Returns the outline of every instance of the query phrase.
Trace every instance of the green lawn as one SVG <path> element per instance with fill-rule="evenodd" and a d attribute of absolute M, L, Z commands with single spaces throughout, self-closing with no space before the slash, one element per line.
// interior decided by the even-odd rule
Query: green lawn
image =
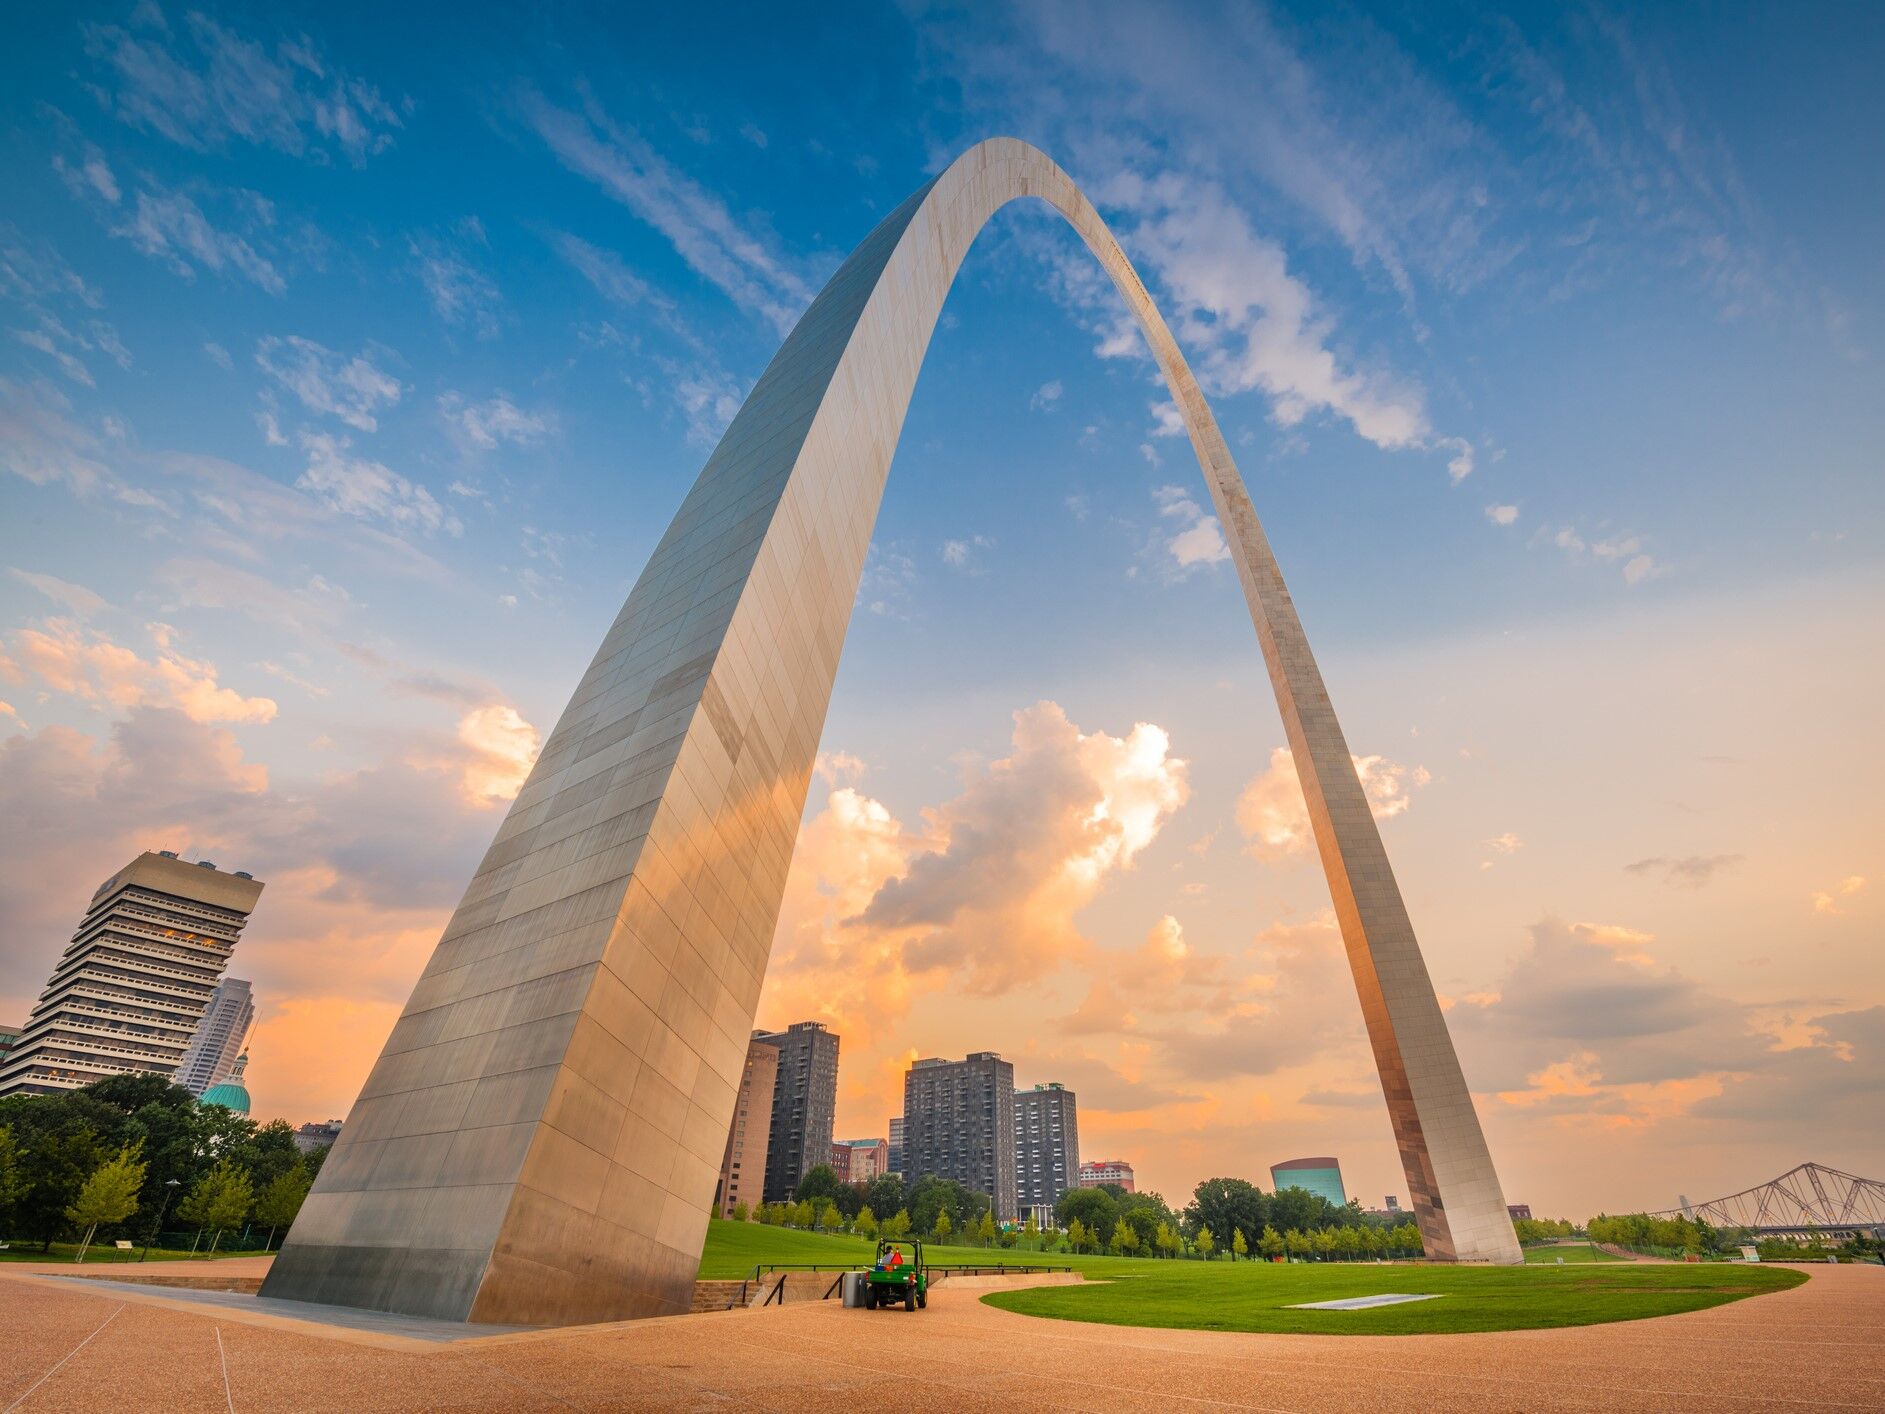
<path fill-rule="evenodd" d="M 1525 1261 L 1529 1264 L 1541 1264 L 1556 1265 L 1560 1257 L 1565 1264 L 1614 1263 L 1626 1260 L 1586 1243 L 1534 1247 L 1525 1250 Z"/>
<path fill-rule="evenodd" d="M 1564 1268 L 1552 1262 L 1513 1268 L 1467 1268 L 1432 1265 L 1351 1263 L 1281 1265 L 1257 1262 L 1163 1261 L 926 1245 L 927 1258 L 936 1264 L 1029 1263 L 1075 1267 L 1089 1277 L 1083 1285 L 990 1293 L 982 1298 L 992 1305 L 1027 1315 L 1130 1326 L 1350 1334 L 1398 1334 L 1515 1329 L 1592 1324 L 1673 1314 L 1794 1286 L 1807 1278 L 1800 1272 L 1766 1266 L 1607 1263 L 1601 1272 L 1583 1269 L 1605 1257 L 1577 1257 L 1567 1248 Z M 872 1249 L 865 1240 L 715 1220 L 710 1226 L 700 1272 L 703 1278 L 743 1278 L 760 1262 L 862 1263 Z M 1390 1292 L 1442 1294 L 1438 1300 L 1353 1312 L 1317 1312 L 1286 1310 L 1292 1304 Z"/>
<path fill-rule="evenodd" d="M 55 1242 L 49 1252 L 42 1252 L 38 1242 L 22 1243 L 14 1241 L 8 1249 L 0 1252 L 0 1262 L 31 1262 L 42 1263 L 73 1260 L 80 1249 L 77 1243 Z M 86 1253 L 84 1265 L 136 1262 L 143 1256 L 144 1250 L 141 1246 L 130 1252 L 121 1252 L 108 1242 L 101 1246 L 95 1242 Z M 187 1247 L 175 1250 L 151 1248 L 146 1261 L 192 1259 L 192 1252 Z M 193 1256 L 197 1261 L 265 1255 L 259 1252 L 218 1251 L 213 1259 L 207 1259 L 201 1250 Z"/>

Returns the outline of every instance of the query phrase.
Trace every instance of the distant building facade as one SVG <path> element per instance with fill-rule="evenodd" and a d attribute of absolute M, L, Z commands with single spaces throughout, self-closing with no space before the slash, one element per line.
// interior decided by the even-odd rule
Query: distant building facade
<path fill-rule="evenodd" d="M 1056 1204 L 1063 1193 L 1079 1185 L 1080 1165 L 1076 1095 L 1058 1083 L 1046 1083 L 1015 1091 L 1015 1163 L 1017 1200 L 1021 1214 Z"/>
<path fill-rule="evenodd" d="M 298 1150 L 303 1153 L 310 1153 L 318 1149 L 329 1147 L 338 1139 L 343 1127 L 343 1119 L 336 1118 L 323 1122 L 305 1122 L 294 1131 L 293 1140 Z"/>
<path fill-rule="evenodd" d="M 264 885 L 244 872 L 224 873 L 208 863 L 188 864 L 167 851 L 142 854 L 98 888 L 75 934 L 53 968 L 50 979 L 0 1069 L 0 1094 L 49 1094 L 70 1090 L 110 1075 L 131 1072 L 174 1078 Z"/>
<path fill-rule="evenodd" d="M 4 1068 L 9 1053 L 17 1041 L 23 1027 L 7 1024 L 0 1024 L 0 1069 Z"/>
<path fill-rule="evenodd" d="M 903 1152 L 904 1140 L 904 1118 L 900 1115 L 888 1120 L 888 1172 L 900 1176 L 904 1174 Z"/>
<path fill-rule="evenodd" d="M 989 1196 L 998 1220 L 1013 1220 L 1017 1215 L 1013 1065 L 993 1052 L 970 1053 L 963 1061 L 917 1060 L 906 1074 L 902 1157 L 906 1179 L 931 1175 L 954 1180 Z"/>
<path fill-rule="evenodd" d="M 740 1202 L 752 1207 L 763 1201 L 771 1127 L 780 1061 L 779 1047 L 755 1034 L 750 1040 L 716 1190 L 715 1213 L 729 1219 Z"/>
<path fill-rule="evenodd" d="M 782 1032 L 754 1032 L 754 1037 L 776 1046 L 779 1056 L 764 1169 L 763 1202 L 791 1202 L 804 1175 L 817 1164 L 829 1162 L 834 1125 L 840 1039 L 820 1022 L 795 1022 Z"/>
<path fill-rule="evenodd" d="M 196 1103 L 205 1107 L 216 1106 L 246 1117 L 251 1113 L 252 1103 L 245 1081 L 248 1058 L 246 1051 L 239 1055 L 229 1076 L 204 1091 Z"/>
<path fill-rule="evenodd" d="M 1531 1220 L 1533 1215 L 1529 1204 L 1508 1204 L 1507 1209 L 1510 1218 L 1515 1221 L 1522 1219 Z"/>
<path fill-rule="evenodd" d="M 1271 1166 L 1273 1189 L 1280 1190 L 1287 1187 L 1298 1187 L 1322 1197 L 1335 1206 L 1344 1206 L 1348 1203 L 1337 1159 L 1333 1157 L 1313 1157 L 1293 1160 Z"/>
<path fill-rule="evenodd" d="M 1078 1167 L 1078 1186 L 1082 1188 L 1097 1188 L 1106 1184 L 1116 1185 L 1128 1192 L 1136 1191 L 1133 1166 L 1129 1162 L 1115 1159 L 1080 1163 Z"/>
<path fill-rule="evenodd" d="M 885 1139 L 873 1138 L 833 1142 L 831 1164 L 840 1181 L 855 1184 L 864 1184 L 888 1172 L 889 1145 Z"/>
<path fill-rule="evenodd" d="M 251 984 L 245 979 L 225 977 L 217 986 L 176 1072 L 175 1082 L 199 1097 L 212 1086 L 229 1078 L 246 1043 L 255 1013 Z"/>

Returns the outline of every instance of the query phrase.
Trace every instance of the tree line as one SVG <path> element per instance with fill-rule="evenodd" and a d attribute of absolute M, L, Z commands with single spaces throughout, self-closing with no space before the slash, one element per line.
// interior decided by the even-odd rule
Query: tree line
<path fill-rule="evenodd" d="M 120 1238 L 146 1245 L 155 1240 L 160 1221 L 172 1230 L 191 1231 L 212 1252 L 243 1230 L 267 1228 L 266 1246 L 292 1223 L 328 1151 L 301 1154 L 287 1121 L 258 1122 L 220 1107 L 199 1105 L 191 1093 L 160 1075 L 122 1073 L 62 1094 L 0 1098 L 0 1235 L 39 1244 L 44 1252 L 66 1237 L 88 1244 Z"/>

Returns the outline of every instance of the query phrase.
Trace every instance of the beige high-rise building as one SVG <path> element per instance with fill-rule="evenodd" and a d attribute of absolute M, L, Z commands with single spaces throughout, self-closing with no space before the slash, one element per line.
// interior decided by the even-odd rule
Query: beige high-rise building
<path fill-rule="evenodd" d="M 780 1049 L 770 1041 L 755 1034 L 749 1044 L 735 1109 L 721 1165 L 715 1204 L 716 1215 L 730 1219 L 739 1203 L 755 1206 L 762 1201 L 775 1088 L 780 1064 Z"/>
<path fill-rule="evenodd" d="M 207 862 L 189 863 L 166 851 L 143 854 L 100 886 L 0 1071 L 0 1094 L 56 1094 L 120 1072 L 140 1072 L 175 1077 L 264 885 L 245 872 L 226 873 Z"/>

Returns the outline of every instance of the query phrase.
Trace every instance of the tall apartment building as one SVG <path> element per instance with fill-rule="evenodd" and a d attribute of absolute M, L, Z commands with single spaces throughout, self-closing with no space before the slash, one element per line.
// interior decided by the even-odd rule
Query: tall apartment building
<path fill-rule="evenodd" d="M 1060 1084 L 1051 1082 L 1015 1092 L 1015 1167 L 1017 1199 L 1021 1216 L 1042 1208 L 1052 1209 L 1064 1192 L 1078 1185 L 1080 1167 L 1076 1095 Z"/>
<path fill-rule="evenodd" d="M 1299 1187 L 1316 1194 L 1338 1208 L 1347 1204 L 1338 1158 L 1330 1156 L 1318 1156 L 1287 1161 L 1271 1166 L 1273 1188 L 1278 1191 L 1287 1187 Z"/>
<path fill-rule="evenodd" d="M 754 1032 L 754 1037 L 776 1046 L 780 1056 L 773 1100 L 765 1167 L 764 1202 L 792 1201 L 802 1177 L 812 1168 L 829 1161 L 834 1127 L 839 1038 L 820 1022 L 794 1022 L 783 1032 Z"/>
<path fill-rule="evenodd" d="M 227 965 L 232 950 L 264 886 L 244 872 L 224 873 L 208 862 L 191 865 L 164 851 L 142 854 L 100 886 L 0 1071 L 0 1093 L 56 1094 L 116 1073 L 135 1072 L 174 1076 Z"/>
<path fill-rule="evenodd" d="M 904 1138 L 904 1121 L 901 1115 L 891 1118 L 888 1122 L 888 1139 L 887 1172 L 900 1176 L 904 1174 L 903 1152 Z"/>
<path fill-rule="evenodd" d="M 998 1220 L 1017 1218 L 1013 1066 L 992 1052 L 972 1053 L 960 1062 L 933 1059 L 917 1060 L 906 1074 L 904 1109 L 903 1155 L 905 1176 L 914 1180 L 930 1174 L 955 1180 L 990 1197 Z"/>
<path fill-rule="evenodd" d="M 1129 1162 L 1120 1160 L 1082 1162 L 1078 1167 L 1078 1186 L 1082 1188 L 1096 1188 L 1106 1184 L 1117 1185 L 1127 1192 L 1135 1192 L 1135 1179 L 1133 1167 Z"/>
<path fill-rule="evenodd" d="M 762 1201 L 774 1099 L 780 1061 L 779 1048 L 755 1034 L 749 1045 L 716 1190 L 715 1213 L 722 1218 L 732 1218 L 736 1206 L 744 1201 L 750 1209 Z"/>
<path fill-rule="evenodd" d="M 225 977 L 216 987 L 196 1031 L 179 1064 L 175 1082 L 197 1095 L 229 1078 L 246 1042 L 255 1014 L 251 984 L 245 979 Z"/>

